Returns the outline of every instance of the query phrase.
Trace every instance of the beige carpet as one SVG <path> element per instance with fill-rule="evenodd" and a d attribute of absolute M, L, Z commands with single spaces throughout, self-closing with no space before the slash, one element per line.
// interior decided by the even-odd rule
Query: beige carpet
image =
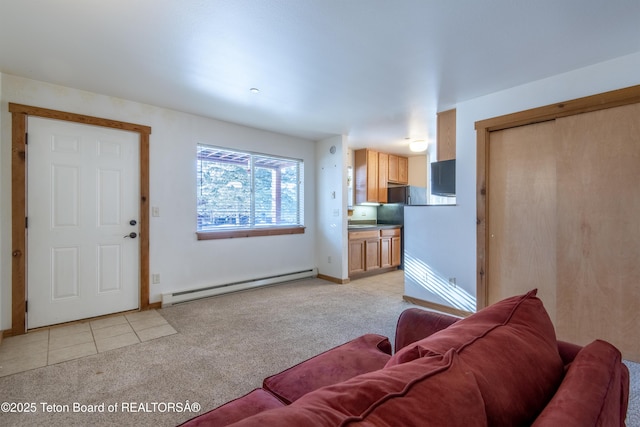
<path fill-rule="evenodd" d="M 173 426 L 190 418 L 196 414 L 168 410 L 174 404 L 198 404 L 204 412 L 260 386 L 264 377 L 276 373 L 320 352 L 368 332 L 383 334 L 392 339 L 398 314 L 411 305 L 402 300 L 402 271 L 338 286 L 318 279 L 295 282 L 183 304 L 160 310 L 161 315 L 179 332 L 173 335 L 58 364 L 0 378 L 0 402 L 35 403 L 36 413 L 20 414 L 0 412 L 0 425 L 5 426 Z M 82 411 L 93 408 L 76 405 L 93 405 L 97 413 L 73 412 L 75 406 Z M 627 420 L 629 426 L 640 425 L 639 418 Z M 637 403 L 637 385 L 631 401 Z M 56 408 L 63 412 L 45 413 Z"/>
<path fill-rule="evenodd" d="M 402 272 L 340 286 L 316 278 L 182 304 L 158 311 L 179 333 L 170 336 L 0 378 L 0 402 L 35 403 L 36 413 L 20 414 L 0 412 L 0 426 L 95 426 L 104 425 L 173 426 L 190 418 L 196 414 L 167 411 L 170 404 L 198 402 L 203 412 L 260 386 L 263 378 L 364 333 L 373 332 L 393 337 L 397 315 L 410 305 L 402 300 Z M 74 403 L 79 410 L 92 409 L 76 405 L 93 405 L 98 413 L 74 412 Z M 63 412 L 44 412 L 58 409 Z"/>

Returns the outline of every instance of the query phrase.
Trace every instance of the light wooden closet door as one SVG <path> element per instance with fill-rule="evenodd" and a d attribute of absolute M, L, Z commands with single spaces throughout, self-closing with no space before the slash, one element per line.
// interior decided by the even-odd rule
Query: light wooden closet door
<path fill-rule="evenodd" d="M 556 271 L 556 188 L 555 121 L 549 121 L 531 125 L 492 132 L 489 156 L 490 165 L 489 176 L 490 190 L 488 195 L 489 211 L 489 261 L 488 280 L 490 284 L 488 291 L 489 303 L 493 303 L 509 296 L 525 293 L 534 288 L 538 288 L 538 295 L 543 301 L 553 320 L 555 313 Z"/>
<path fill-rule="evenodd" d="M 585 345 L 598 337 L 615 344 L 627 359 L 640 361 L 640 341 L 637 334 L 640 329 L 640 103 L 558 119 L 557 200 L 557 335 L 561 339 Z"/>

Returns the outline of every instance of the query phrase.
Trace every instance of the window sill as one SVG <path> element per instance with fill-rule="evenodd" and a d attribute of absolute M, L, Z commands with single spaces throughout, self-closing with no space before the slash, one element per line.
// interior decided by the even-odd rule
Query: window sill
<path fill-rule="evenodd" d="M 204 231 L 196 232 L 197 240 L 210 240 L 221 239 L 238 238 L 264 236 L 286 235 L 295 234 L 304 234 L 305 230 L 305 226 L 295 226 L 291 227 L 280 227 L 266 228 L 244 229 L 233 230 L 213 231 Z"/>

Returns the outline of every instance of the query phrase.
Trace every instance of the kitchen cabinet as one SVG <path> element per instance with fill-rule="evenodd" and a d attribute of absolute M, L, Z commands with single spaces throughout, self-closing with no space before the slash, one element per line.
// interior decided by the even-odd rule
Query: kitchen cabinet
<path fill-rule="evenodd" d="M 396 184 L 408 184 L 408 158 L 406 157 L 389 154 L 388 171 L 388 182 Z"/>
<path fill-rule="evenodd" d="M 349 275 L 368 272 L 380 268 L 379 240 L 380 234 L 380 230 L 374 229 L 363 231 L 353 231 L 349 232 Z"/>
<path fill-rule="evenodd" d="M 401 184 L 408 184 L 408 158 L 368 149 L 354 150 L 355 195 L 355 204 L 361 204 L 366 202 L 381 203 L 387 203 L 387 195 L 388 183 Z"/>
<path fill-rule="evenodd" d="M 401 247 L 400 228 L 394 229 L 384 229 L 380 230 L 380 250 L 381 268 L 396 267 L 400 265 L 401 259 Z"/>
<path fill-rule="evenodd" d="M 365 270 L 367 272 L 381 268 L 380 256 L 379 245 L 379 237 L 373 237 L 365 240 L 365 255 L 366 259 L 365 264 Z"/>
<path fill-rule="evenodd" d="M 366 262 L 365 242 L 363 239 L 353 238 L 351 236 L 351 232 L 350 235 L 348 244 L 349 258 L 349 276 L 356 274 L 363 273 L 366 271 L 365 260 Z"/>
<path fill-rule="evenodd" d="M 378 202 L 379 192 L 378 152 L 373 150 L 363 149 L 354 151 L 355 187 L 355 203 L 360 204 L 366 202 Z"/>
<path fill-rule="evenodd" d="M 437 161 L 456 159 L 456 109 L 445 111 L 437 114 Z"/>
<path fill-rule="evenodd" d="M 400 157 L 402 156 L 398 157 L 398 183 L 403 184 L 408 184 L 409 178 L 408 169 L 409 171 L 408 162 L 408 158 L 406 157 Z"/>
<path fill-rule="evenodd" d="M 380 203 L 387 203 L 388 174 L 389 170 L 389 154 L 380 152 L 378 154 L 378 196 L 377 201 Z"/>
<path fill-rule="evenodd" d="M 357 231 L 349 231 L 349 238 L 348 242 L 349 254 L 349 276 L 352 277 L 360 275 L 386 272 L 395 269 L 400 265 L 401 259 L 401 232 L 400 228 L 387 228 L 379 229 L 372 225 L 372 229 Z"/>
<path fill-rule="evenodd" d="M 392 266 L 396 267 L 400 266 L 401 262 L 402 252 L 401 244 L 400 229 L 397 230 L 397 235 L 393 236 L 391 240 L 392 240 Z"/>
<path fill-rule="evenodd" d="M 385 233 L 391 237 L 391 266 L 396 267 L 400 266 L 401 262 L 402 251 L 401 244 L 401 229 L 399 228 L 389 230 L 382 230 L 380 235 L 385 235 Z"/>

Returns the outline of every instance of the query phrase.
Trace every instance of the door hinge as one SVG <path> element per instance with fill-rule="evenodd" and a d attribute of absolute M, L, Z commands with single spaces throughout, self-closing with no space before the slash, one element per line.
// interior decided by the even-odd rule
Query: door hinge
<path fill-rule="evenodd" d="M 25 133 L 25 145 L 29 144 L 28 143 L 28 133 L 29 132 Z"/>
<path fill-rule="evenodd" d="M 28 217 L 25 217 L 25 228 L 28 228 Z"/>
<path fill-rule="evenodd" d="M 29 312 L 28 311 L 28 301 L 25 301 L 25 313 Z"/>

